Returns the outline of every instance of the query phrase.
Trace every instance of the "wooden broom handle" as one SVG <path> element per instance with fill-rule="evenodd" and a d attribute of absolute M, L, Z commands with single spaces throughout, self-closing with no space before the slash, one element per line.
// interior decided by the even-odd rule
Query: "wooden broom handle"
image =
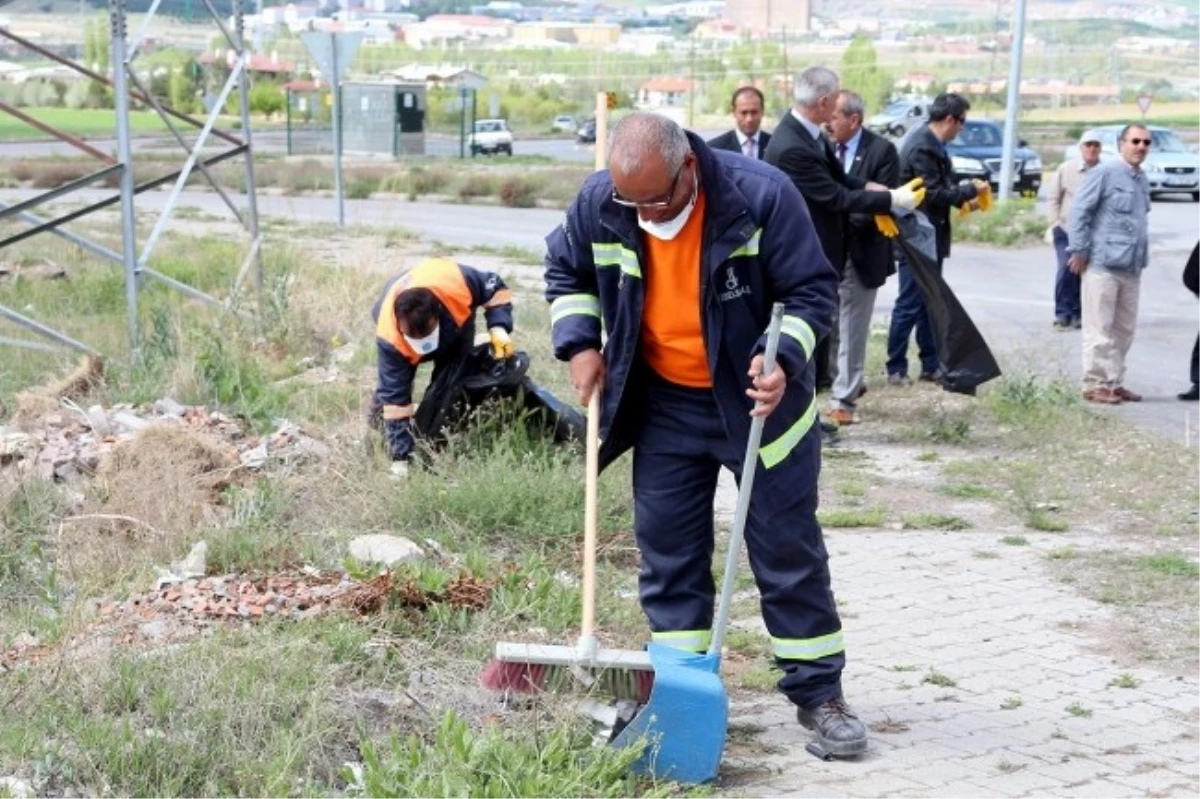
<path fill-rule="evenodd" d="M 600 403 L 600 388 L 598 384 L 593 390 L 587 407 L 585 502 L 582 590 L 582 611 L 581 640 L 593 639 L 595 627 L 597 525 L 597 495 Z"/>

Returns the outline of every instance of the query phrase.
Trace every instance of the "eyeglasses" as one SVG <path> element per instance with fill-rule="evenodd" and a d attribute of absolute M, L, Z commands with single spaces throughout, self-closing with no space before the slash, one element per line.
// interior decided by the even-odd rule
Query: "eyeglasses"
<path fill-rule="evenodd" d="M 1148 148 L 1152 143 L 1152 139 L 1148 138 L 1131 138 L 1127 140 L 1134 146 L 1141 145 L 1146 145 Z"/>
<path fill-rule="evenodd" d="M 666 198 L 660 201 L 638 202 L 630 200 L 621 196 L 614 187 L 611 197 L 613 202 L 624 207 L 639 209 L 656 209 L 668 207 L 671 204 L 681 176 L 687 163 L 685 158 L 684 163 L 678 169 L 672 182 L 670 190 Z"/>
<path fill-rule="evenodd" d="M 1089 147 L 1093 147 L 1098 148 L 1102 146 L 1100 142 L 1084 142 L 1082 146 Z"/>

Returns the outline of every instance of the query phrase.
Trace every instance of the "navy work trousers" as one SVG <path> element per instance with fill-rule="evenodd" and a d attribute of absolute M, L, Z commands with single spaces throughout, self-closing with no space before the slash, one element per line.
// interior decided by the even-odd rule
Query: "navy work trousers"
<path fill-rule="evenodd" d="M 727 467 L 740 479 L 745 444 L 729 440 L 711 390 L 681 387 L 651 376 L 646 391 L 643 419 L 633 450 L 633 483 L 636 539 L 641 552 L 640 599 L 656 639 L 671 645 L 669 632 L 710 630 L 713 621 L 715 593 L 712 565 L 714 549 L 714 499 L 720 467 Z M 820 460 L 820 433 L 814 425 L 787 459 L 769 470 L 759 461 L 745 534 L 746 549 L 761 597 L 761 610 L 782 675 L 778 688 L 800 707 L 811 708 L 841 694 L 840 678 L 845 659 L 841 641 L 841 625 L 831 588 L 827 553 L 816 517 Z"/>
<path fill-rule="evenodd" d="M 907 354 L 910 336 L 915 328 L 922 373 L 932 375 L 939 371 L 937 344 L 927 313 L 922 293 L 905 259 L 901 256 L 898 260 L 899 291 L 892 312 L 887 344 L 887 359 L 886 368 L 888 375 L 907 376 L 908 366 Z M 940 258 L 936 264 L 940 275 L 942 263 Z"/>

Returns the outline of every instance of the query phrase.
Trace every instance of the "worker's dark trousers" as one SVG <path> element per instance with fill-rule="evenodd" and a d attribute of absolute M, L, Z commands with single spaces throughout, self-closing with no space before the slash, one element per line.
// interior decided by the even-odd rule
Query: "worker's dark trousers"
<path fill-rule="evenodd" d="M 699 650 L 706 647 L 714 615 L 715 594 L 712 567 L 714 544 L 714 496 L 720 467 L 725 466 L 740 478 L 745 444 L 728 440 L 712 391 L 682 387 L 652 379 L 646 391 L 643 420 L 634 448 L 633 469 L 636 538 L 641 551 L 640 598 L 656 642 Z M 841 694 L 840 677 L 844 665 L 841 626 L 830 584 L 826 550 L 816 517 L 820 448 L 819 430 L 814 426 L 785 461 L 768 470 L 759 462 L 745 535 L 747 551 L 761 597 L 761 607 L 777 662 L 784 672 L 778 686 L 795 704 L 809 709 Z"/>

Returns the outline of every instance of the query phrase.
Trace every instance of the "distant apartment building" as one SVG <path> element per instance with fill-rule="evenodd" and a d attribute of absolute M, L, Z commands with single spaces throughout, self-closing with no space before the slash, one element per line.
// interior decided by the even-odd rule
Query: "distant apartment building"
<path fill-rule="evenodd" d="M 786 28 L 790 31 L 809 32 L 811 25 L 811 0 L 726 0 L 724 17 L 744 30 L 775 31 Z"/>

